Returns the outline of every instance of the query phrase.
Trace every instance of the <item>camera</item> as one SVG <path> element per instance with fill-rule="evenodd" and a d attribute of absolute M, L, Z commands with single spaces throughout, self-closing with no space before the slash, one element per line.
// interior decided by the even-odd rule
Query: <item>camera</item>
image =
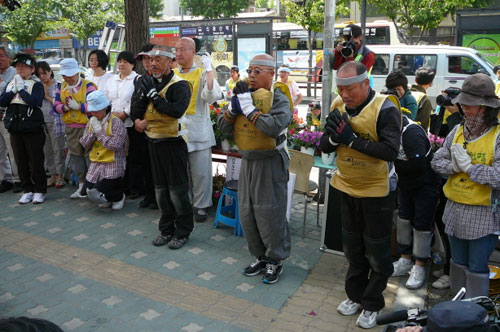
<path fill-rule="evenodd" d="M 2 4 L 6 7 L 7 7 L 9 11 L 13 11 L 16 9 L 16 5 L 19 8 L 21 8 L 21 4 L 18 1 L 14 0 L 2 0 Z"/>
<path fill-rule="evenodd" d="M 343 48 L 341 51 L 342 56 L 346 58 L 353 56 L 353 55 L 356 51 L 356 44 L 352 39 L 352 32 L 350 27 L 345 27 L 342 32 L 342 35 L 345 41 L 343 42 L 342 43 Z"/>
<path fill-rule="evenodd" d="M 457 97 L 461 90 L 462 89 L 454 87 L 450 87 L 443 91 L 447 94 L 441 94 L 436 97 L 436 101 L 437 105 L 442 106 L 451 106 L 453 105 L 452 100 L 453 98 Z"/>

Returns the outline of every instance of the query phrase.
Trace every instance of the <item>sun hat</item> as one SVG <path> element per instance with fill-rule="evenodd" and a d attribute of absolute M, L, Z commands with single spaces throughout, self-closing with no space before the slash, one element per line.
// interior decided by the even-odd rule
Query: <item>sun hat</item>
<path fill-rule="evenodd" d="M 63 59 L 60 63 L 60 69 L 59 73 L 64 76 L 72 77 L 73 76 L 80 72 L 80 69 L 76 60 L 72 58 L 66 58 L 68 59 Z"/>
<path fill-rule="evenodd" d="M 17 63 L 23 63 L 29 66 L 34 67 L 36 66 L 36 61 L 31 55 L 24 53 L 17 53 L 14 58 L 11 64 L 12 67 L 15 67 Z"/>
<path fill-rule="evenodd" d="M 88 94 L 86 101 L 87 101 L 87 107 L 88 111 L 93 112 L 97 112 L 102 110 L 108 107 L 110 104 L 109 100 L 106 97 L 101 91 L 97 90 Z"/>
<path fill-rule="evenodd" d="M 488 106 L 494 108 L 500 107 L 500 99 L 495 94 L 495 85 L 490 76 L 482 73 L 477 73 L 466 78 L 462 86 L 461 91 L 458 96 L 453 99 L 452 102 L 454 104 L 458 103 L 470 106 Z"/>

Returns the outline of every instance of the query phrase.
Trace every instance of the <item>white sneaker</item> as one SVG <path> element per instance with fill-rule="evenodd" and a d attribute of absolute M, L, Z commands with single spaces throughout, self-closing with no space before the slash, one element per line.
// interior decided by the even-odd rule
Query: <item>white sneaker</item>
<path fill-rule="evenodd" d="M 446 289 L 450 288 L 450 279 L 449 275 L 442 274 L 437 280 L 432 283 L 432 287 L 436 289 Z"/>
<path fill-rule="evenodd" d="M 40 204 L 44 203 L 46 194 L 42 193 L 34 193 L 33 202 L 33 204 Z"/>
<path fill-rule="evenodd" d="M 86 196 L 88 195 L 83 195 L 80 193 L 82 188 L 83 188 L 83 184 L 81 183 L 80 183 L 77 190 L 72 194 L 70 196 L 71 199 L 84 198 L 88 197 Z"/>
<path fill-rule="evenodd" d="M 353 315 L 357 313 L 361 307 L 361 304 L 355 302 L 349 299 L 346 299 L 338 305 L 337 310 L 337 311 L 343 315 L 348 316 Z"/>
<path fill-rule="evenodd" d="M 19 200 L 19 204 L 25 204 L 30 203 L 33 199 L 33 193 L 31 192 L 27 193 L 24 193 Z"/>
<path fill-rule="evenodd" d="M 410 276 L 407 281 L 405 286 L 409 289 L 416 289 L 420 287 L 421 287 L 425 280 L 425 267 L 414 265 L 411 270 L 410 272 Z"/>
<path fill-rule="evenodd" d="M 112 210 L 121 210 L 124 206 L 125 196 L 126 198 L 125 194 L 123 194 L 123 198 L 119 201 L 117 202 L 113 202 L 112 205 Z"/>
<path fill-rule="evenodd" d="M 381 312 L 373 311 L 363 310 L 359 316 L 356 322 L 356 325 L 360 327 L 365 329 L 369 329 L 375 327 L 376 325 L 376 319 L 377 315 Z"/>
<path fill-rule="evenodd" d="M 411 260 L 404 258 L 401 257 L 399 260 L 393 263 L 394 271 L 392 275 L 393 277 L 396 276 L 402 276 L 408 273 L 411 269 L 413 265 L 411 261 Z"/>
<path fill-rule="evenodd" d="M 438 269 L 440 270 L 436 270 L 432 272 L 432 275 L 437 278 L 440 278 L 444 273 L 444 269 Z"/>

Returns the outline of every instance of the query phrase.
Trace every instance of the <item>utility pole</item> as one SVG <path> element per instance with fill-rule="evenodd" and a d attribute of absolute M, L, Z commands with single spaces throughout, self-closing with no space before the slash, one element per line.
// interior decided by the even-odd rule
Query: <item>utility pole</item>
<path fill-rule="evenodd" d="M 321 119 L 323 123 L 329 111 L 331 103 L 332 83 L 333 77 L 331 63 L 333 62 L 334 50 L 335 17 L 336 0 L 326 0 L 325 5 L 325 9 L 323 55 L 322 99 L 322 106 Z"/>
<path fill-rule="evenodd" d="M 362 0 L 361 17 L 361 22 L 362 36 L 362 40 L 363 44 L 366 44 L 366 17 L 367 5 L 366 0 Z"/>

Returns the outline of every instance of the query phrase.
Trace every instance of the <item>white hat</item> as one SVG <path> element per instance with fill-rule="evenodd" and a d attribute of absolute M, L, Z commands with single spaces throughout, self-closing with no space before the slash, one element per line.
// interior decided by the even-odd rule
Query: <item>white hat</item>
<path fill-rule="evenodd" d="M 68 59 L 63 59 L 60 63 L 60 69 L 59 73 L 62 75 L 66 76 L 71 77 L 75 75 L 80 72 L 80 70 L 78 64 L 76 60 L 72 58 L 66 58 Z"/>
<path fill-rule="evenodd" d="M 97 112 L 103 110 L 108 107 L 110 103 L 106 97 L 101 91 L 97 90 L 88 94 L 86 99 L 87 103 L 87 107 L 88 111 L 93 112 Z"/>

